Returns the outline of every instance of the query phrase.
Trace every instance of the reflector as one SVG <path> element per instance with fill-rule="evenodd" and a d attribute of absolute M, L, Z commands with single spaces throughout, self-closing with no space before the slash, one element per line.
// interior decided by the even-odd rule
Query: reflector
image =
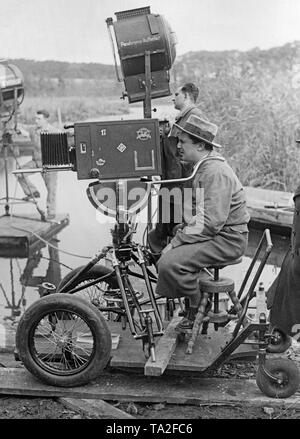
<path fill-rule="evenodd" d="M 162 15 L 154 14 L 150 13 L 150 7 L 145 7 L 116 13 L 117 21 L 113 22 L 112 18 L 106 19 L 108 26 L 113 26 L 119 56 L 121 64 L 121 69 L 127 94 L 129 103 L 145 100 L 146 91 L 145 84 L 145 55 L 147 51 L 150 55 L 151 75 L 151 98 L 157 98 L 170 95 L 169 80 L 169 71 L 176 57 L 176 51 L 175 47 L 177 42 L 175 33 L 171 29 L 168 23 Z"/>
<path fill-rule="evenodd" d="M 0 60 L 0 111 L 8 111 L 9 106 L 19 106 L 22 102 L 24 97 L 24 93 L 23 76 L 20 70 L 14 65 L 9 63 L 5 60 Z"/>

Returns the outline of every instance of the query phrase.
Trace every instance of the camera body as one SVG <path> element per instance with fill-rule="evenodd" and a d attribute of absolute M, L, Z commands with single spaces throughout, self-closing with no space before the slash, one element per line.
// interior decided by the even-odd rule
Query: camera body
<path fill-rule="evenodd" d="M 87 179 L 100 179 L 98 180 L 136 178 L 144 176 L 161 175 L 161 163 L 159 125 L 158 119 L 139 119 L 135 120 L 84 122 L 74 123 L 74 138 L 71 143 L 66 133 L 58 134 L 41 134 L 42 157 L 43 167 L 47 169 L 60 169 L 60 167 L 69 165 L 72 170 L 77 171 L 78 180 Z"/>

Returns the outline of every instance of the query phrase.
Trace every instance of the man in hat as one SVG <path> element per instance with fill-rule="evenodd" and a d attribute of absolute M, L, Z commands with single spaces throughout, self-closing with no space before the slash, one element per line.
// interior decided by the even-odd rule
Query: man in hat
<path fill-rule="evenodd" d="M 178 230 L 175 236 L 162 252 L 162 256 L 158 261 L 158 279 L 156 293 L 162 296 L 171 298 L 178 297 L 185 297 L 189 299 L 189 304 L 185 318 L 181 321 L 179 326 L 180 330 L 192 328 L 200 300 L 200 293 L 197 282 L 201 268 L 220 263 L 225 264 L 242 256 L 246 249 L 248 238 L 248 229 L 247 224 L 250 218 L 246 208 L 246 202 L 244 190 L 239 180 L 224 158 L 213 149 L 221 146 L 213 142 L 217 130 L 217 126 L 195 115 L 190 115 L 183 124 L 174 126 L 178 129 L 178 145 L 181 160 L 194 165 L 194 175 L 190 182 L 190 192 L 184 187 L 184 196 L 183 213 L 185 222 L 182 230 Z"/>

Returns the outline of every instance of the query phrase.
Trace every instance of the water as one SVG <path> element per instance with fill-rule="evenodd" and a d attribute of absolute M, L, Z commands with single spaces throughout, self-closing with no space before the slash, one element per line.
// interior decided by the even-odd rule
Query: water
<path fill-rule="evenodd" d="M 56 284 L 73 268 L 83 265 L 100 249 L 111 242 L 110 230 L 113 224 L 92 206 L 86 194 L 86 190 L 89 180 L 78 181 L 76 172 L 69 171 L 58 173 L 58 181 L 57 213 L 68 213 L 70 217 L 70 224 L 64 229 L 48 244 L 42 242 L 40 248 L 28 258 L 16 258 L 13 254 L 8 258 L 0 258 L 0 346 L 3 338 L 3 327 L 8 327 L 16 324 L 20 316 L 29 305 L 38 299 L 43 289 L 41 285 L 44 281 Z M 289 244 L 289 238 L 272 235 L 274 247 L 268 262 L 261 276 L 266 288 L 270 285 L 278 273 L 285 253 Z M 250 263 L 262 232 L 250 230 L 248 251 L 241 264 L 227 267 L 223 270 L 225 275 L 230 275 L 239 287 Z M 21 189 L 16 183 L 16 178 L 10 173 L 15 167 L 14 159 L 9 158 L 9 182 L 10 196 L 20 198 L 24 196 Z M 31 177 L 41 194 L 39 205 L 45 209 L 46 190 L 40 173 Z M 11 209 L 14 214 L 19 215 L 23 213 L 38 215 L 33 204 L 28 203 L 15 206 Z M 135 241 L 141 242 L 146 220 L 146 213 L 144 212 L 140 219 Z M 0 199 L 5 193 L 4 174 L 3 169 L 0 173 Z M 21 165 L 28 161 L 30 157 L 21 157 L 19 161 Z M 0 215 L 4 214 L 4 206 L 0 206 Z M 142 117 L 139 113 L 130 117 Z"/>

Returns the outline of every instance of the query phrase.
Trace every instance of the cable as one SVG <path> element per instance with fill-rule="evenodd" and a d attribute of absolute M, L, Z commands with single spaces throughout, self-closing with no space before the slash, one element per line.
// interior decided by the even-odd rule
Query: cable
<path fill-rule="evenodd" d="M 48 241 L 44 239 L 36 233 L 32 231 L 14 226 L 11 223 L 11 227 L 17 230 L 27 232 L 25 233 L 30 233 L 35 236 L 41 241 L 43 242 L 47 245 L 65 254 L 71 255 L 72 256 L 81 258 L 86 259 L 92 259 L 92 257 L 90 255 L 89 257 L 80 255 L 74 253 L 68 252 L 64 250 L 60 249 L 52 244 Z"/>
<path fill-rule="evenodd" d="M 12 215 L 10 215 L 11 221 L 11 222 L 10 226 L 16 230 L 23 231 L 31 234 L 38 238 L 39 240 L 43 242 L 47 245 L 55 249 L 60 252 L 71 256 L 78 257 L 84 259 L 89 259 L 89 260 L 93 257 L 89 256 L 89 257 L 65 251 L 65 250 L 60 249 L 52 244 L 48 241 L 43 238 L 36 233 L 32 231 L 18 227 L 12 225 Z M 145 236 L 146 232 L 149 227 L 148 225 L 147 225 L 143 233 L 142 241 L 145 246 Z M 157 212 L 157 207 L 152 215 L 151 220 L 152 221 Z M 155 255 L 155 252 L 151 254 Z M 15 187 L 15 191 L 16 193 L 16 189 Z"/>
<path fill-rule="evenodd" d="M 147 224 L 143 233 L 142 238 L 142 242 L 145 247 L 146 245 L 145 240 L 146 232 L 147 232 L 149 228 L 149 224 Z M 153 214 L 152 213 L 151 222 L 152 224 L 152 221 L 158 210 L 157 206 Z"/>
<path fill-rule="evenodd" d="M 41 256 L 42 259 L 45 259 L 49 261 L 52 261 L 59 264 L 59 265 L 63 266 L 72 271 L 73 270 L 75 269 L 73 268 L 72 268 L 65 264 L 57 260 L 52 258 L 48 258 L 44 256 Z M 35 258 L 31 258 L 29 259 L 33 259 Z"/>

